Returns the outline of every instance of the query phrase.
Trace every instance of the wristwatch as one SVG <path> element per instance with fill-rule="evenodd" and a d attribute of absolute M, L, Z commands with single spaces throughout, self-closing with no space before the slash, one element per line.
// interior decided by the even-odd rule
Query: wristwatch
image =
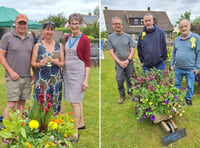
<path fill-rule="evenodd" d="M 131 62 L 132 60 L 133 59 L 129 59 L 128 57 L 128 61 Z"/>

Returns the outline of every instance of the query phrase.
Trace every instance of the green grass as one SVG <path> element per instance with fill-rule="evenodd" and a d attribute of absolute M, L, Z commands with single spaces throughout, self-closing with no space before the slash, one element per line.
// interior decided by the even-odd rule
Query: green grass
<path fill-rule="evenodd" d="M 116 103 L 118 102 L 119 96 L 117 86 L 116 76 L 114 68 L 114 61 L 109 54 L 109 51 L 104 51 L 105 59 L 101 63 L 101 147 L 104 148 L 162 148 L 161 137 L 165 135 L 158 123 L 157 125 L 148 120 L 145 120 L 140 123 L 135 119 L 135 104 L 127 97 L 124 103 L 120 105 Z M 174 120 L 178 127 L 177 129 L 186 128 L 187 137 L 185 137 L 168 146 L 170 148 L 195 148 L 200 147 L 200 114 L 199 105 L 200 107 L 199 90 L 200 86 L 195 83 L 195 87 L 193 101 L 193 106 L 186 106 L 186 111 L 182 117 L 174 117 Z M 186 86 L 185 81 L 184 82 L 183 86 Z"/>
<path fill-rule="evenodd" d="M 91 66 L 90 74 L 89 79 L 89 87 L 87 91 L 85 92 L 84 96 L 83 105 L 84 121 L 86 126 L 86 130 L 79 130 L 80 137 L 78 143 L 73 143 L 74 148 L 95 148 L 99 146 L 99 71 L 98 67 L 94 69 L 94 66 Z M 5 71 L 1 64 L 0 65 L 0 100 L 1 104 L 0 109 L 0 115 L 2 115 L 7 102 L 6 99 L 6 93 L 5 80 L 4 75 Z M 62 106 L 65 106 L 65 111 L 63 112 L 72 112 L 71 106 L 68 102 L 63 99 L 62 100 Z M 26 103 L 25 109 L 27 109 L 29 105 L 32 102 L 28 101 Z M 0 148 L 3 147 L 2 141 L 0 141 Z"/>

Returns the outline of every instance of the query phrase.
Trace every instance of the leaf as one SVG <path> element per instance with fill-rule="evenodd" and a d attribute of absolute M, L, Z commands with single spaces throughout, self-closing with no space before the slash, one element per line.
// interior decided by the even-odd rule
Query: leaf
<path fill-rule="evenodd" d="M 27 139 L 26 134 L 26 132 L 24 128 L 21 128 L 21 135 L 26 139 Z"/>
<path fill-rule="evenodd" d="M 5 138 L 8 139 L 13 137 L 13 136 L 10 132 L 6 131 L 0 131 L 0 136 Z"/>

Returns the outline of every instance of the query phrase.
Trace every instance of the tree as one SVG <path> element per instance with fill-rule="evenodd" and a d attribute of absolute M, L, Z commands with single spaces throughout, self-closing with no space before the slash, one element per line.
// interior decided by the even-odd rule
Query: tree
<path fill-rule="evenodd" d="M 183 14 L 181 14 L 181 16 L 177 22 L 175 23 L 179 24 L 183 19 L 186 19 L 190 21 L 191 11 L 185 11 L 185 13 Z"/>
<path fill-rule="evenodd" d="M 99 16 L 99 5 L 97 6 L 96 7 L 93 12 L 94 15 Z"/>
<path fill-rule="evenodd" d="M 63 27 L 67 20 L 64 16 L 63 13 L 64 12 L 60 13 L 56 14 L 58 15 L 52 15 L 50 14 L 47 19 L 41 20 L 40 23 L 42 23 L 42 24 L 47 21 L 51 21 L 54 22 L 56 27 Z"/>

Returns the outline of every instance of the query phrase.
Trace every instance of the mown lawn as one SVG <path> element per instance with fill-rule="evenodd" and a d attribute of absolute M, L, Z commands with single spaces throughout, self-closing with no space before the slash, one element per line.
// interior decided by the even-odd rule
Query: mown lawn
<path fill-rule="evenodd" d="M 91 67 L 89 79 L 89 87 L 87 91 L 85 92 L 84 97 L 83 103 L 84 117 L 86 128 L 85 130 L 80 130 L 79 132 L 80 136 L 79 141 L 78 143 L 72 143 L 75 148 L 95 148 L 99 146 L 99 70 L 98 66 L 96 69 L 93 65 Z M 5 71 L 1 64 L 0 65 L 0 104 L 1 102 L 0 111 L 0 115 L 2 115 L 5 107 L 6 105 L 6 95 L 5 80 L 4 75 Z M 68 102 L 63 99 L 62 102 L 62 106 L 65 106 L 65 111 L 63 112 L 70 112 L 72 111 L 71 106 Z M 29 108 L 28 107 L 31 102 L 27 100 L 25 109 Z M 0 142 L 0 148 L 4 146 L 3 145 L 1 141 Z"/>
<path fill-rule="evenodd" d="M 101 144 L 102 148 L 161 148 L 162 146 L 161 137 L 165 135 L 158 123 L 157 125 L 148 120 L 145 120 L 140 123 L 135 119 L 135 104 L 127 97 L 124 103 L 120 105 L 117 102 L 119 98 L 118 92 L 115 72 L 114 67 L 114 61 L 109 54 L 109 51 L 104 51 L 105 59 L 101 63 Z M 186 129 L 187 136 L 168 146 L 170 148 L 196 148 L 200 147 L 200 111 L 199 107 L 200 105 L 200 101 L 199 97 L 200 93 L 199 87 L 195 82 L 195 88 L 193 100 L 193 106 L 186 106 L 186 111 L 182 117 L 175 117 L 174 120 L 178 127 L 180 129 L 185 127 Z"/>

